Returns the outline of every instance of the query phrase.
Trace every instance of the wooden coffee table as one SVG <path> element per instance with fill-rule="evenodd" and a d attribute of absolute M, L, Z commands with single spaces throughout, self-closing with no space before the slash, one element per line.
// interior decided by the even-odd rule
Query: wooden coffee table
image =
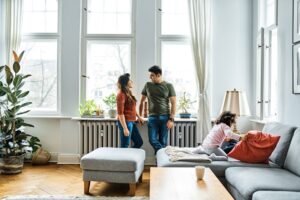
<path fill-rule="evenodd" d="M 222 184 L 208 167 L 205 170 L 205 174 L 203 180 L 197 181 L 195 170 L 195 168 L 178 168 L 156 167 L 152 167 L 150 170 L 150 200 L 220 200 L 218 199 L 227 200 L 233 200 L 232 196 L 228 192 Z"/>

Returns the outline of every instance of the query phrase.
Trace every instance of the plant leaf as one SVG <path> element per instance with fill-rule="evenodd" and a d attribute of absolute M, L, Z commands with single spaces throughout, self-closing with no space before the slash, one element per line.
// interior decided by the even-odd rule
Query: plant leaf
<path fill-rule="evenodd" d="M 16 52 L 14 50 L 13 53 L 14 61 L 18 61 L 19 59 L 19 58 Z"/>
<path fill-rule="evenodd" d="M 26 91 L 22 93 L 17 97 L 22 98 L 28 95 L 29 93 L 29 91 Z"/>
<path fill-rule="evenodd" d="M 25 52 L 26 51 L 22 51 L 20 55 L 19 56 L 18 62 L 20 63 L 22 59 Z"/>
<path fill-rule="evenodd" d="M 7 65 L 5 66 L 6 80 L 7 84 L 10 85 L 13 79 L 13 74 L 12 74 L 10 69 Z"/>
<path fill-rule="evenodd" d="M 20 65 L 18 61 L 15 61 L 13 64 L 13 69 L 16 74 L 20 71 Z"/>
<path fill-rule="evenodd" d="M 24 123 L 25 122 L 21 123 L 22 126 L 33 127 L 34 127 L 32 124 Z"/>
<path fill-rule="evenodd" d="M 22 77 L 20 75 L 16 75 L 13 81 L 13 85 L 16 87 L 19 86 L 22 80 Z"/>
<path fill-rule="evenodd" d="M 27 106 L 28 105 L 32 104 L 32 102 L 27 102 L 22 104 L 21 103 L 20 108 L 23 107 Z"/>
<path fill-rule="evenodd" d="M 21 78 L 25 79 L 33 75 L 29 74 L 28 74 L 24 76 Z"/>
<path fill-rule="evenodd" d="M 28 110 L 24 111 L 16 114 L 19 115 L 20 115 L 30 112 L 30 110 Z"/>

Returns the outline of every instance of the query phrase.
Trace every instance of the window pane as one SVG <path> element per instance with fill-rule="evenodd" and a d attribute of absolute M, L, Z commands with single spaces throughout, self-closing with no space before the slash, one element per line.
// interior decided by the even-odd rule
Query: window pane
<path fill-rule="evenodd" d="M 189 22 L 188 9 L 188 5 L 186 0 L 162 0 L 161 10 L 161 34 L 164 35 L 188 35 L 189 33 Z"/>
<path fill-rule="evenodd" d="M 32 102 L 31 108 L 34 110 L 38 110 L 57 111 L 57 40 L 24 40 L 21 45 L 21 49 L 25 51 L 24 57 L 22 61 L 22 73 L 32 75 L 27 81 L 24 87 L 24 90 L 30 90 L 30 94 L 28 95 L 27 100 Z"/>
<path fill-rule="evenodd" d="M 58 0 L 24 0 L 23 13 L 23 25 L 22 29 L 23 33 L 57 33 L 58 31 Z"/>
<path fill-rule="evenodd" d="M 87 24 L 87 33 L 90 34 L 131 34 L 131 18 L 132 12 L 131 10 L 132 4 L 131 0 L 88 0 Z"/>
<path fill-rule="evenodd" d="M 119 76 L 125 73 L 130 73 L 131 58 L 131 54 L 130 52 L 131 46 L 130 42 L 112 41 L 114 42 L 106 41 L 88 41 L 87 46 L 87 63 L 86 74 L 88 77 L 86 80 L 86 100 L 94 99 L 98 104 L 102 104 L 102 99 L 107 96 L 117 91 L 117 81 Z"/>
<path fill-rule="evenodd" d="M 162 42 L 162 62 L 163 76 L 165 80 L 173 84 L 176 91 L 177 99 L 178 101 L 185 91 L 191 101 L 196 102 L 197 98 L 197 89 L 195 72 L 193 60 L 192 55 L 192 50 L 190 45 L 184 43 L 166 42 Z M 193 103 L 190 110 L 196 112 L 197 110 L 197 103 Z"/>
<path fill-rule="evenodd" d="M 266 0 L 266 14 L 267 12 L 266 19 L 266 27 L 270 26 L 276 23 L 276 15 L 275 11 L 276 5 L 276 0 Z"/>
<path fill-rule="evenodd" d="M 271 31 L 271 57 L 270 62 L 271 66 L 270 83 L 271 88 L 270 89 L 271 92 L 270 97 L 270 113 L 271 117 L 275 120 L 278 120 L 278 100 L 279 96 L 278 91 L 278 48 L 278 40 L 277 29 Z"/>

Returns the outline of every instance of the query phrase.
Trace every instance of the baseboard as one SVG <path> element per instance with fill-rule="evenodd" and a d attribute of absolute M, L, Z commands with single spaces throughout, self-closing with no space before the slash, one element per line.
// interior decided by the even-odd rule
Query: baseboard
<path fill-rule="evenodd" d="M 80 155 L 78 154 L 58 154 L 57 163 L 58 164 L 80 164 Z"/>

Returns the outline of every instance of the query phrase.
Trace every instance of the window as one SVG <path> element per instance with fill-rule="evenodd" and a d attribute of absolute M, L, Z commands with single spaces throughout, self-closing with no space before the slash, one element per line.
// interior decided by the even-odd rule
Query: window
<path fill-rule="evenodd" d="M 83 24 L 86 24 L 83 30 L 84 35 L 83 42 L 84 53 L 83 58 L 82 78 L 83 92 L 82 90 L 83 100 L 95 100 L 97 104 L 102 104 L 102 99 L 111 94 L 117 92 L 117 80 L 120 75 L 126 73 L 130 73 L 132 64 L 131 60 L 132 54 L 132 40 L 134 39 L 132 35 L 132 4 L 131 0 L 86 0 L 84 3 L 84 20 Z"/>
<path fill-rule="evenodd" d="M 275 6 L 276 1 L 266 0 L 264 1 L 260 0 L 259 9 L 260 13 L 260 17 L 259 21 L 264 22 L 262 26 L 268 26 L 261 29 L 258 34 L 258 38 L 257 42 L 258 46 L 257 54 L 256 83 L 256 116 L 262 120 L 278 120 L 278 59 L 278 54 L 277 56 L 278 48 L 278 41 L 277 28 L 276 24 L 268 23 L 273 21 L 275 14 L 271 11 L 275 10 L 276 4 Z"/>
<path fill-rule="evenodd" d="M 197 94 L 195 88 L 197 88 L 195 70 L 192 53 L 192 49 L 189 38 L 189 29 L 188 6 L 187 1 L 177 0 L 161 0 L 160 3 L 161 7 L 159 8 L 158 17 L 161 23 L 158 23 L 158 44 L 160 55 L 160 61 L 163 71 L 163 76 L 165 80 L 171 82 L 176 89 L 177 97 L 178 101 L 185 91 L 187 95 L 194 103 L 197 99 Z M 192 104 L 192 110 L 197 110 L 197 104 Z"/>
<path fill-rule="evenodd" d="M 24 0 L 23 11 L 23 24 L 22 35 L 21 50 L 25 50 L 23 61 L 22 59 L 23 73 L 27 73 L 32 74 L 27 83 L 24 89 L 30 90 L 30 95 L 28 95 L 27 100 L 32 102 L 31 109 L 36 112 L 41 112 L 54 113 L 58 112 L 58 62 L 59 64 L 58 54 L 60 35 L 58 28 L 58 18 L 59 14 L 58 4 L 58 0 Z"/>
<path fill-rule="evenodd" d="M 262 27 L 266 28 L 267 27 L 276 26 L 277 24 L 277 0 L 259 0 L 258 3 L 258 29 L 260 29 Z"/>

